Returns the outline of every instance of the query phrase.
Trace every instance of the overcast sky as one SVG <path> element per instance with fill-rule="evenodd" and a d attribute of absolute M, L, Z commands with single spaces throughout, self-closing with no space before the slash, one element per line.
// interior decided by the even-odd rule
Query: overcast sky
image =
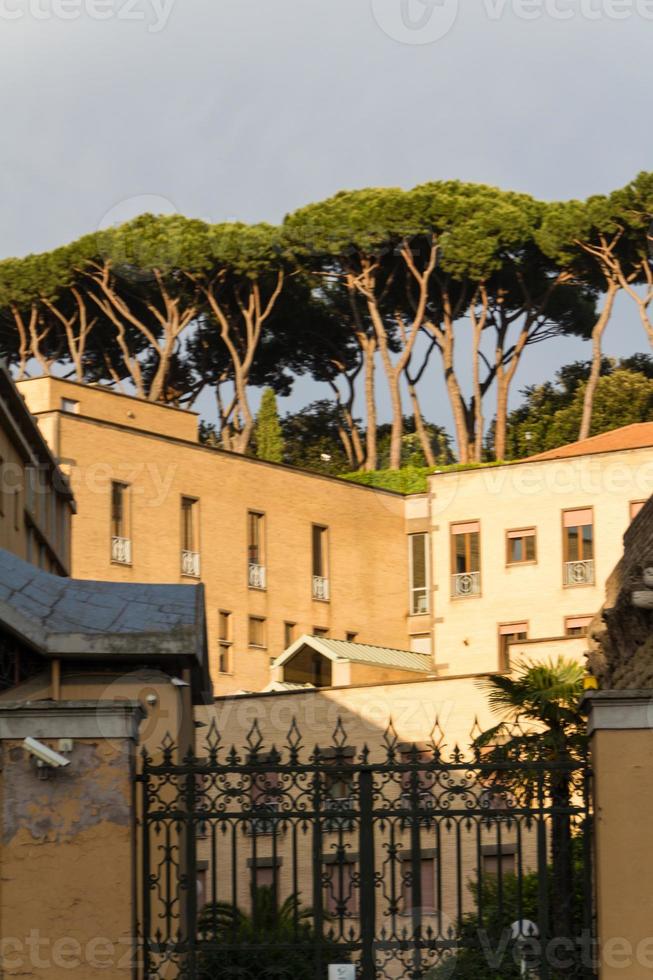
<path fill-rule="evenodd" d="M 145 211 L 176 211 L 214 221 L 230 219 L 279 221 L 287 211 L 341 189 L 374 185 L 412 186 L 427 179 L 454 178 L 486 182 L 548 198 L 582 197 L 622 185 L 642 169 L 653 169 L 653 122 L 651 110 L 653 0 L 459 0 L 291 0 L 0 0 L 0 72 L 2 96 L 0 255 L 6 256 L 47 249 L 111 222 Z M 528 352 L 517 385 L 545 379 L 559 364 L 586 354 L 580 342 L 560 341 Z M 624 301 L 605 341 L 608 354 L 648 349 L 634 310 Z M 424 396 L 429 416 L 448 421 L 443 392 L 435 383 Z M 289 406 L 320 394 L 319 387 L 302 382 Z"/>

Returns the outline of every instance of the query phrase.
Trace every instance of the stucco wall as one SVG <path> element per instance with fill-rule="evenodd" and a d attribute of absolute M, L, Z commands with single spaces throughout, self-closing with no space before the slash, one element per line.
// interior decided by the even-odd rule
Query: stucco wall
<path fill-rule="evenodd" d="M 605 583 L 621 553 L 622 537 L 630 522 L 630 502 L 647 499 L 653 491 L 653 449 L 641 449 L 560 460 L 513 464 L 468 471 L 445 473 L 431 477 L 432 564 L 436 662 L 454 674 L 497 669 L 499 662 L 498 625 L 526 621 L 530 638 L 561 637 L 566 617 L 593 615 L 603 602 Z M 595 585 L 565 587 L 563 583 L 563 510 L 592 507 L 594 516 Z M 481 595 L 452 599 L 451 523 L 480 521 Z M 506 531 L 533 527 L 537 534 L 537 560 L 532 564 L 506 565 Z"/>
<path fill-rule="evenodd" d="M 47 771 L 48 778 L 42 779 L 19 739 L 4 739 L 1 787 L 2 833 L 0 855 L 2 874 L 0 924 L 3 941 L 3 976 L 43 977 L 52 980 L 132 977 L 133 954 L 133 819 L 131 795 L 131 743 L 127 738 L 74 738 L 69 768 Z M 44 737 L 40 739 L 57 751 L 60 740 Z"/>

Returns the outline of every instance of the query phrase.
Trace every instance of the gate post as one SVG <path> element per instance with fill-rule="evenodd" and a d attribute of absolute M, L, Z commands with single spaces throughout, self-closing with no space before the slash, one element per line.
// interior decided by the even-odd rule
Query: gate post
<path fill-rule="evenodd" d="M 653 706 L 653 690 L 616 690 L 593 692 L 586 697 L 594 776 L 595 812 L 595 857 L 600 980 L 613 980 L 626 977 L 630 980 L 650 980 L 653 969 Z"/>
<path fill-rule="evenodd" d="M 138 727 L 144 713 L 139 702 L 43 702 L 0 704 L 1 798 L 0 895 L 0 975 L 62 980 L 66 978 L 120 980 L 135 977 L 135 872 L 134 753 Z M 25 738 L 36 740 L 26 748 Z"/>

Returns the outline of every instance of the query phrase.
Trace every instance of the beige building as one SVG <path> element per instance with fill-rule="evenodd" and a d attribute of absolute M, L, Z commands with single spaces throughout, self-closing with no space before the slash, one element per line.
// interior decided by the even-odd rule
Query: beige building
<path fill-rule="evenodd" d="M 45 570 L 60 575 L 69 574 L 71 517 L 74 509 L 72 494 L 67 481 L 57 464 L 54 455 L 20 396 L 5 365 L 0 362 L 0 547 L 5 549 Z"/>
<path fill-rule="evenodd" d="M 516 463 L 432 476 L 429 497 L 409 501 L 408 507 L 425 511 L 430 529 L 432 591 L 432 619 L 437 663 L 442 671 L 459 674 L 508 667 L 510 660 L 523 656 L 579 655 L 585 648 L 583 637 L 604 597 L 605 584 L 622 550 L 623 533 L 653 491 L 653 422 L 633 425 Z"/>
<path fill-rule="evenodd" d="M 653 422 L 631 426 L 518 463 L 433 474 L 427 493 L 407 497 L 223 452 L 199 444 L 196 415 L 105 390 L 47 377 L 22 382 L 19 387 L 51 447 L 70 476 L 78 507 L 73 534 L 72 575 L 120 582 L 205 583 L 211 672 L 217 694 L 263 690 L 270 684 L 295 683 L 298 665 L 294 646 L 304 634 L 426 656 L 438 677 L 468 675 L 506 668 L 517 656 L 583 656 L 587 626 L 602 601 L 604 583 L 621 549 L 621 538 L 633 515 L 653 490 Z M 364 667 L 355 661 L 310 679 L 310 665 L 301 667 L 302 682 L 321 687 L 354 684 Z M 376 664 L 378 682 L 389 678 Z"/>

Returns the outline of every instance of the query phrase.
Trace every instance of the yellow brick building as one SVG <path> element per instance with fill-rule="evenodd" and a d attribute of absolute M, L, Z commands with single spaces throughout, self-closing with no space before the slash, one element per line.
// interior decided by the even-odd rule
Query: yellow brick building
<path fill-rule="evenodd" d="M 432 658 L 433 669 L 421 678 L 469 675 L 506 668 L 519 656 L 583 655 L 589 621 L 601 604 L 604 584 L 621 551 L 621 538 L 637 510 L 653 491 L 653 423 L 632 426 L 519 463 L 433 474 L 427 493 L 407 497 L 227 453 L 199 444 L 197 415 L 94 387 L 45 377 L 22 382 L 19 388 L 55 454 L 70 477 L 78 508 L 73 530 L 72 575 L 117 581 L 205 583 L 211 671 L 217 695 L 262 690 L 272 681 L 278 685 L 296 676 L 291 659 L 270 671 L 271 663 L 306 634 L 406 651 Z M 357 684 L 357 666 L 313 677 L 314 686 Z"/>

